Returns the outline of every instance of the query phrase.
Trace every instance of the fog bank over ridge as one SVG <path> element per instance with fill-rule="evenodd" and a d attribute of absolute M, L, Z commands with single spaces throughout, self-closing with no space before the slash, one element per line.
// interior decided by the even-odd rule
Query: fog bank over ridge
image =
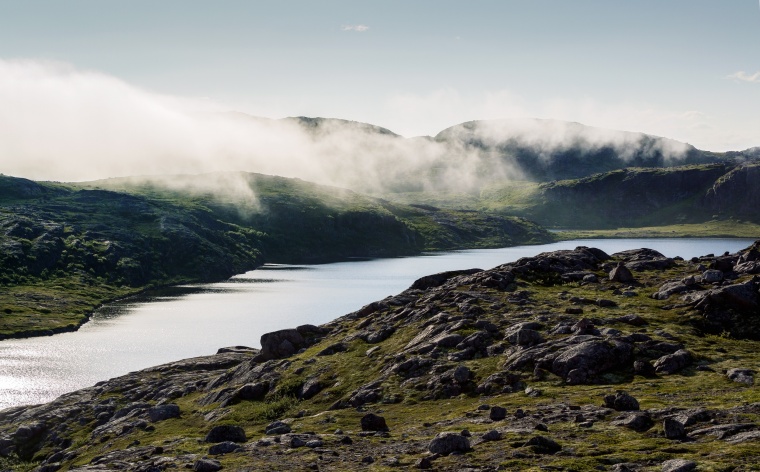
<path fill-rule="evenodd" d="M 0 173 L 40 180 L 79 181 L 125 176 L 243 171 L 291 177 L 373 193 L 445 189 L 467 190 L 489 182 L 516 179 L 540 180 L 573 177 L 603 163 L 601 170 L 626 165 L 673 165 L 706 160 L 694 147 L 683 143 L 638 133 L 609 130 L 556 120 L 516 119 L 467 122 L 446 129 L 434 137 L 404 138 L 385 128 L 346 120 L 298 117 L 275 120 L 227 111 L 207 100 L 166 96 L 139 89 L 114 77 L 53 62 L 0 60 Z"/>

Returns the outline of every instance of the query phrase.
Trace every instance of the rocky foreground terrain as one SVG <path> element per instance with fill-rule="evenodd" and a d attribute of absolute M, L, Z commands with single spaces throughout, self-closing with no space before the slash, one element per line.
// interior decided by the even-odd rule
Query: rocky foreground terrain
<path fill-rule="evenodd" d="M 0 470 L 78 471 L 259 470 L 608 470 L 621 471 L 760 470 L 760 392 L 754 383 L 760 361 L 760 250 L 760 241 L 742 252 L 683 260 L 643 249 L 612 254 L 586 247 L 538 255 L 484 271 L 476 269 L 433 275 L 418 280 L 407 290 L 318 327 L 309 325 L 263 335 L 260 349 L 237 347 L 221 349 L 216 355 L 180 361 L 136 372 L 66 395 L 46 405 L 11 408 L 0 412 Z"/>

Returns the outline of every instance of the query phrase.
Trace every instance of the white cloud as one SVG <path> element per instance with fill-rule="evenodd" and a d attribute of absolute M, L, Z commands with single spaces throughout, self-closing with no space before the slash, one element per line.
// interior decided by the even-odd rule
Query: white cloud
<path fill-rule="evenodd" d="M 750 74 L 743 71 L 739 71 L 726 77 L 728 78 L 746 82 L 756 83 L 760 83 L 760 71 L 753 73 L 755 74 Z"/>
<path fill-rule="evenodd" d="M 357 24 L 355 25 L 342 25 L 341 28 L 342 31 L 365 32 L 370 29 L 370 27 L 366 25 L 362 24 Z"/>
<path fill-rule="evenodd" d="M 386 101 L 384 123 L 388 123 L 393 130 L 407 136 L 434 134 L 446 127 L 469 120 L 527 118 L 539 118 L 569 121 L 602 128 L 640 132 L 669 138 L 689 143 L 701 149 L 719 151 L 746 149 L 759 144 L 756 131 L 760 124 L 760 119 L 748 120 L 730 116 L 717 116 L 700 110 L 686 109 L 670 109 L 660 105 L 635 101 L 604 102 L 588 97 L 571 98 L 555 97 L 532 98 L 507 90 L 488 91 L 477 94 L 464 95 L 454 88 L 443 88 L 423 94 L 402 93 L 388 97 Z"/>

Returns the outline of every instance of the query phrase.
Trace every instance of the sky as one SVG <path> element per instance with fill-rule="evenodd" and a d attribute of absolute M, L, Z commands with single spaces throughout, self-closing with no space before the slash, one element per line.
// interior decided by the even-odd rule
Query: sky
<path fill-rule="evenodd" d="M 371 2 L 358 0 L 198 1 L 0 0 L 0 137 L 12 138 L 0 152 L 0 164 L 13 153 L 23 159 L 35 139 L 66 148 L 66 139 L 46 139 L 57 132 L 42 124 L 86 127 L 101 133 L 113 115 L 156 128 L 149 119 L 141 120 L 135 104 L 169 113 L 176 111 L 234 110 L 262 117 L 309 116 L 335 117 L 372 123 L 406 136 L 434 135 L 445 128 L 468 120 L 529 117 L 574 121 L 595 126 L 661 135 L 713 151 L 738 150 L 760 145 L 760 6 L 757 0 L 472 0 L 388 0 Z"/>

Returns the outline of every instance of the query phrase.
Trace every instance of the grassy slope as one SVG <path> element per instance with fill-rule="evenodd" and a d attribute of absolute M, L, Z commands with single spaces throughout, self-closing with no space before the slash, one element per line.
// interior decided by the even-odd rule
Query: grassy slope
<path fill-rule="evenodd" d="M 705 164 L 668 168 L 625 168 L 578 179 L 544 182 L 513 181 L 483 188 L 479 193 L 455 194 L 404 193 L 389 195 L 393 200 L 407 203 L 417 201 L 446 208 L 463 208 L 501 215 L 512 215 L 526 218 L 548 227 L 573 229 L 565 237 L 597 235 L 607 237 L 648 236 L 657 237 L 717 236 L 760 237 L 760 220 L 755 205 L 755 164 L 737 168 L 727 164 Z"/>
<path fill-rule="evenodd" d="M 395 205 L 350 191 L 313 184 L 301 180 L 242 173 L 225 175 L 179 176 L 169 179 L 174 188 L 116 179 L 83 184 L 42 183 L 0 176 L 0 285 L 0 337 L 38 335 L 76 329 L 99 304 L 161 285 L 220 280 L 256 267 L 264 262 L 319 262 L 357 257 L 382 257 L 414 254 L 427 250 L 501 246 L 549 241 L 552 237 L 536 225 L 514 218 L 486 216 L 470 212 L 440 211 Z"/>
<path fill-rule="evenodd" d="M 457 302 L 457 293 L 474 303 L 483 312 L 476 317 L 496 324 L 502 329 L 515 323 L 543 317 L 550 328 L 555 322 L 588 318 L 605 321 L 603 326 L 628 333 L 637 332 L 682 343 L 697 359 L 695 364 L 674 375 L 635 376 L 626 369 L 602 375 L 591 385 L 568 385 L 552 375 L 542 378 L 523 376 L 529 387 L 542 391 L 542 396 L 530 397 L 521 391 L 482 396 L 472 392 L 445 399 L 425 399 L 428 372 L 411 384 L 398 375 L 389 375 L 382 383 L 384 398 L 360 409 L 331 409 L 331 404 L 378 377 L 422 328 L 421 323 L 407 323 L 386 340 L 374 346 L 357 339 L 347 343 L 348 351 L 320 357 L 318 351 L 357 332 L 368 320 L 386 318 L 404 309 L 392 305 L 358 321 L 345 317 L 332 323 L 337 333 L 281 364 L 278 388 L 263 401 L 245 401 L 223 408 L 216 404 L 201 406 L 197 401 L 207 393 L 191 393 L 175 400 L 183 412 L 182 417 L 154 424 L 152 428 L 131 430 L 102 441 L 94 441 L 90 434 L 96 422 L 89 418 L 62 434 L 72 439 L 78 455 L 61 470 L 86 463 L 109 452 L 136 446 L 163 449 L 158 456 L 205 455 L 209 445 L 200 440 L 215 423 L 243 425 L 251 443 L 265 436 L 262 429 L 273 419 L 286 419 L 296 433 L 316 432 L 326 443 L 323 449 L 290 449 L 276 444 L 216 457 L 227 470 L 310 470 L 315 463 L 322 470 L 393 470 L 412 467 L 436 432 L 470 430 L 473 439 L 496 427 L 503 431 L 503 440 L 477 443 L 471 452 L 435 459 L 435 470 L 461 470 L 467 467 L 499 467 L 505 470 L 608 470 L 614 464 L 628 462 L 644 464 L 642 471 L 662 470 L 659 464 L 666 459 L 683 458 L 697 461 L 700 470 L 754 470 L 759 449 L 755 441 L 733 444 L 707 434 L 694 441 L 676 441 L 663 438 L 661 422 L 643 434 L 609 424 L 618 412 L 596 420 L 591 427 L 580 427 L 575 419 L 577 413 L 588 415 L 587 408 L 600 405 L 604 395 L 623 389 L 638 398 L 643 410 L 703 408 L 721 411 L 760 403 L 760 389 L 729 381 L 721 372 L 737 366 L 757 366 L 760 360 L 757 342 L 703 334 L 687 323 L 690 314 L 683 310 L 665 310 L 661 307 L 673 301 L 656 301 L 649 297 L 662 282 L 694 274 L 696 266 L 683 260 L 669 270 L 636 272 L 635 296 L 615 295 L 613 288 L 626 288 L 606 280 L 606 273 L 599 271 L 602 284 L 518 280 L 517 286 L 507 291 L 461 287 L 431 303 L 429 294 L 412 294 L 414 306 L 425 309 L 435 304 L 455 316 L 468 307 Z M 547 435 L 562 444 L 563 451 L 555 455 L 536 455 L 522 445 L 535 434 L 533 424 L 548 423 Z M 359 437 L 359 420 L 368 410 L 386 417 L 391 435 Z M 460 362 L 474 372 L 478 382 L 501 369 L 503 355 Z M 572 296 L 584 299 L 610 298 L 618 304 L 614 307 L 584 306 L 585 315 L 566 315 Z M 321 378 L 327 387 L 311 400 L 298 400 L 292 395 L 307 378 Z M 488 412 L 477 409 L 483 404 L 504 406 L 510 414 L 505 422 L 490 422 Z M 636 328 L 613 320 L 617 317 L 634 312 L 648 321 L 648 326 Z M 758 408 L 733 414 L 733 422 L 759 423 Z M 131 401 L 124 393 L 106 388 L 101 399 L 113 399 L 120 408 Z M 528 303 L 516 302 L 514 288 L 529 293 Z M 34 465 L 10 460 L 6 464 L 24 471 Z M 520 422 L 510 417 L 518 409 L 524 410 L 528 419 Z M 349 434 L 355 443 L 349 447 L 338 442 L 343 434 Z M 455 366 L 445 358 L 451 349 L 445 349 L 438 363 Z M 376 463 L 369 465 L 361 464 L 361 458 L 372 455 Z M 44 449 L 36 455 L 38 461 L 53 451 Z M 380 348 L 371 356 L 365 353 L 372 346 Z M 474 330 L 463 328 L 460 332 L 465 336 Z M 189 456 L 176 462 L 193 463 Z"/>

